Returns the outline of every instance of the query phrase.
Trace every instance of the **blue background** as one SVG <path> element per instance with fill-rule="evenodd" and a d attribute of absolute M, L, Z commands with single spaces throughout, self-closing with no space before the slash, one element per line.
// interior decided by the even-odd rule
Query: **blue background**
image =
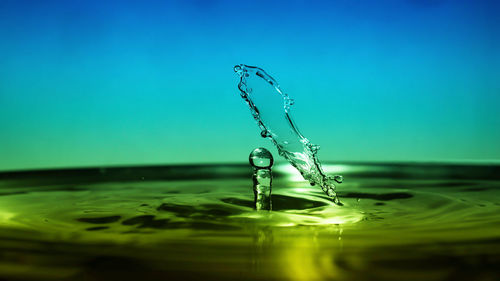
<path fill-rule="evenodd" d="M 498 1 L 415 0 L 411 1 L 118 1 L 19 1 L 1 0 L 0 5 L 0 170 L 32 169 L 36 168 L 189 163 L 247 162 L 248 152 L 259 145 L 271 148 L 269 141 L 260 138 L 259 131 L 237 89 L 237 77 L 232 70 L 233 65 L 241 63 L 260 66 L 273 76 L 296 102 L 293 115 L 303 134 L 313 142 L 321 145 L 320 159 L 332 161 L 420 161 L 497 162 L 500 158 L 500 26 Z"/>

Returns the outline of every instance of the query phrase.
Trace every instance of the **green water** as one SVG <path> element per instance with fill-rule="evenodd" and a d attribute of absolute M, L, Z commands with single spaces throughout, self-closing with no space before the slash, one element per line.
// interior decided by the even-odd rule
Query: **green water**
<path fill-rule="evenodd" d="M 337 206 L 320 190 L 311 186 L 289 165 L 278 165 L 273 168 L 272 211 L 255 211 L 253 199 L 252 168 L 247 165 L 145 167 L 0 173 L 0 280 L 358 280 L 498 280 L 498 265 L 500 261 L 500 166 L 335 164 L 323 166 L 328 173 L 343 173 L 348 179 L 338 194 L 345 206 Z"/>

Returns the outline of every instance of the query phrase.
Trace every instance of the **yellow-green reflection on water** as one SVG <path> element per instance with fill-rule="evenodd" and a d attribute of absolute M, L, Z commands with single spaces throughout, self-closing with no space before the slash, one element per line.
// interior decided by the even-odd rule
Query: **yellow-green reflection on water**
<path fill-rule="evenodd" d="M 310 186 L 283 166 L 276 167 L 272 201 L 273 212 L 253 210 L 251 168 L 241 166 L 154 167 L 12 173 L 0 173 L 0 279 L 33 280 L 255 280 L 495 280 L 500 253 L 499 189 L 498 167 L 483 166 L 405 165 L 325 165 L 325 171 L 345 174 L 346 181 L 339 192 L 343 207 L 335 206 L 318 188 Z"/>

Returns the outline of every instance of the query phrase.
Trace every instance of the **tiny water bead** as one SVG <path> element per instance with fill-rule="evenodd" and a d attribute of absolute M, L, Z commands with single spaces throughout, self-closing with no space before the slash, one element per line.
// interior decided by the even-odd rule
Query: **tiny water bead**
<path fill-rule="evenodd" d="M 333 180 L 334 180 L 338 183 L 342 183 L 343 181 L 343 176 L 337 175 L 336 174 L 333 178 Z"/>
<path fill-rule="evenodd" d="M 249 158 L 250 163 L 254 169 L 253 176 L 252 175 L 253 182 L 254 200 L 255 210 L 271 210 L 272 208 L 271 198 L 272 182 L 272 173 L 271 168 L 274 162 L 272 154 L 268 150 L 264 148 L 256 148 L 250 153 Z"/>
<path fill-rule="evenodd" d="M 278 151 L 279 155 L 287 159 L 289 163 L 299 171 L 305 180 L 309 181 L 310 185 L 319 185 L 325 194 L 329 196 L 335 204 L 342 205 L 339 200 L 335 191 L 336 187 L 334 182 L 339 183 L 343 180 L 341 176 L 330 176 L 325 173 L 317 156 L 319 146 L 312 143 L 300 133 L 291 115 L 291 108 L 294 104 L 294 100 L 289 97 L 289 95 L 282 91 L 277 81 L 268 74 L 262 68 L 241 64 L 234 66 L 234 71 L 239 75 L 240 79 L 238 86 L 241 96 L 249 106 L 252 114 L 258 125 L 261 131 L 261 136 L 265 138 L 269 138 L 276 147 Z M 258 151 L 255 153 L 263 153 Z"/>
<path fill-rule="evenodd" d="M 273 158 L 271 153 L 267 149 L 263 148 L 256 148 L 250 153 L 249 157 L 249 161 L 252 166 L 257 169 L 267 168 L 271 168 L 273 164 Z"/>

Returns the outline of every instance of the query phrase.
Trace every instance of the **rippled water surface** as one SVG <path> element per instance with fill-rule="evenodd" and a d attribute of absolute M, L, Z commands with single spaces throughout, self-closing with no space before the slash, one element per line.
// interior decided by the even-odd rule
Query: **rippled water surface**
<path fill-rule="evenodd" d="M 483 165 L 392 165 L 345 164 L 323 166 L 328 173 L 343 174 L 346 180 L 338 194 L 345 206 L 336 206 L 317 188 L 309 186 L 290 166 L 282 165 L 274 168 L 272 211 L 254 211 L 251 168 L 244 165 L 149 167 L 13 172 L 0 174 L 0 280 L 231 280 L 499 280 L 498 265 L 500 261 L 500 167 Z"/>

